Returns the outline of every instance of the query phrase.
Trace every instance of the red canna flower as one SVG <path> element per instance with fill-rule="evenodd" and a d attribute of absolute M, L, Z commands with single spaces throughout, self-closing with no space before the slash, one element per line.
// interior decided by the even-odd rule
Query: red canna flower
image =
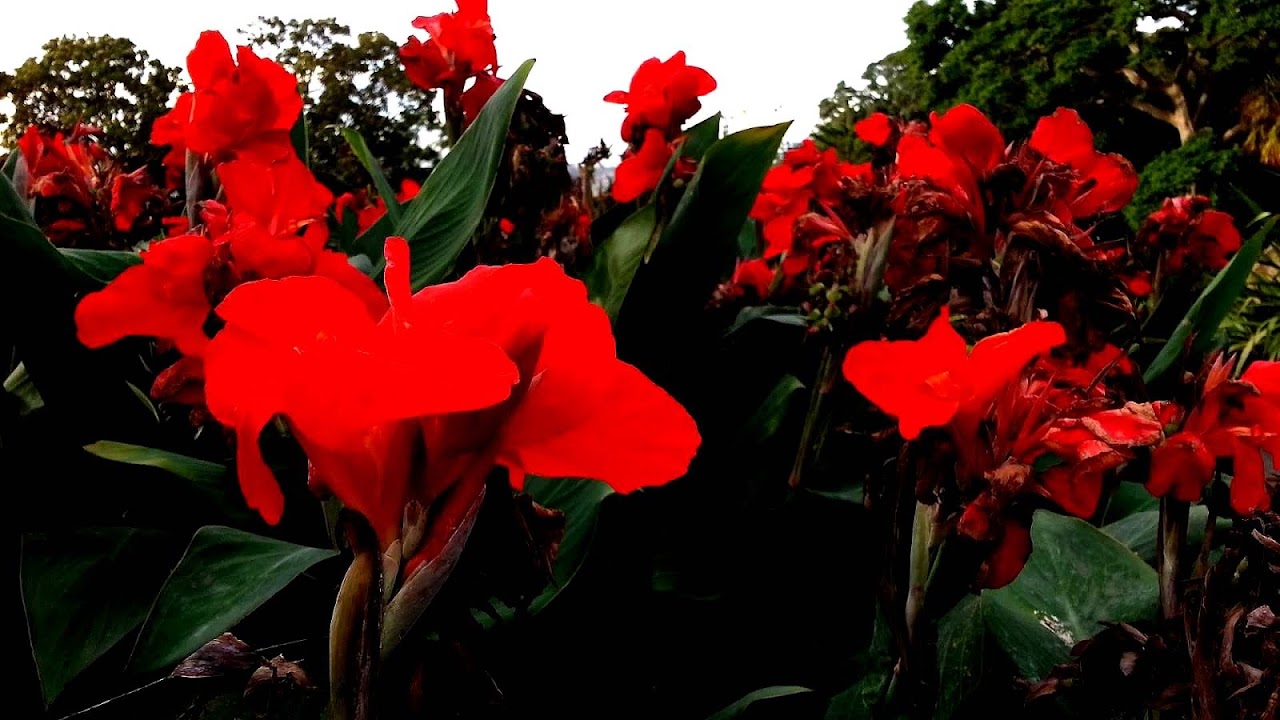
<path fill-rule="evenodd" d="M 651 129 L 646 133 L 643 144 L 635 151 L 628 151 L 616 171 L 612 191 L 613 198 L 619 202 L 629 202 L 656 188 L 674 151 L 661 130 Z"/>
<path fill-rule="evenodd" d="M 83 208 L 90 208 L 99 185 L 96 165 L 106 160 L 105 152 L 91 139 L 92 129 L 79 124 L 69 138 L 58 132 L 50 137 L 32 124 L 19 139 L 18 145 L 27 169 L 29 180 L 28 192 L 31 196 L 65 199 Z"/>
<path fill-rule="evenodd" d="M 731 283 L 741 288 L 749 289 L 755 293 L 755 299 L 759 301 L 769 297 L 769 290 L 775 276 L 775 272 L 762 257 L 756 259 L 738 262 L 731 279 Z"/>
<path fill-rule="evenodd" d="M 181 96 L 172 111 L 155 121 L 152 130 L 152 144 L 169 144 L 172 149 L 164 162 L 171 173 L 186 163 L 177 156 L 178 148 L 212 156 L 218 161 L 237 158 L 271 162 L 294 154 L 289 134 L 301 111 L 303 103 L 294 76 L 275 62 L 260 58 L 248 47 L 240 46 L 233 61 L 230 47 L 222 34 L 205 30 L 188 56 L 187 64 L 194 90 Z"/>
<path fill-rule="evenodd" d="M 506 218 L 502 218 L 499 222 L 499 230 L 504 235 L 510 235 L 516 231 L 516 227 L 512 221 Z"/>
<path fill-rule="evenodd" d="M 1010 520 L 1003 524 L 1000 538 L 994 550 L 981 567 L 975 584 L 978 588 L 996 589 L 1006 586 L 1014 580 L 1025 565 L 1032 551 L 1030 528 L 1021 522 Z"/>
<path fill-rule="evenodd" d="M 896 128 L 894 123 L 885 113 L 875 112 L 854 124 L 854 131 L 858 138 L 876 147 L 882 147 L 889 143 Z"/>
<path fill-rule="evenodd" d="M 962 337 L 951 326 L 946 308 L 918 341 L 870 341 L 857 344 L 847 353 L 843 366 L 843 374 L 865 397 L 887 414 L 898 419 L 900 432 L 905 439 L 914 439 L 924 428 L 945 426 L 963 409 L 967 412 L 982 412 L 1005 386 L 1017 378 L 1023 368 L 1038 355 L 1066 341 L 1065 331 L 1058 323 L 1040 321 L 1028 323 L 1018 329 L 984 338 L 969 352 Z"/>
<path fill-rule="evenodd" d="M 468 78 L 496 69 L 497 63 L 495 38 L 487 8 L 487 0 L 457 0 L 457 12 L 418 17 L 413 23 L 413 27 L 426 31 L 430 37 L 425 43 L 412 36 L 400 50 L 400 57 L 409 78 L 414 84 L 424 89 L 448 88 L 453 92 L 459 92 Z"/>
<path fill-rule="evenodd" d="M 185 405 L 199 406 L 204 404 L 204 370 L 203 359 L 198 356 L 184 356 L 169 367 L 157 374 L 150 391 L 150 397 L 159 402 L 172 402 Z"/>
<path fill-rule="evenodd" d="M 152 182 L 146 168 L 144 167 L 130 173 L 116 175 L 112 180 L 110 208 L 114 228 L 120 232 L 130 232 L 138 218 L 146 210 L 148 203 L 157 203 L 163 201 L 163 195 Z"/>
<path fill-rule="evenodd" d="M 1059 108 L 1050 116 L 1042 118 L 1038 123 L 1028 145 L 1046 159 L 1070 167 L 1074 172 L 1074 178 L 1065 197 L 1059 198 L 1057 213 L 1066 221 L 1120 210 L 1129 202 L 1138 185 L 1138 174 L 1127 160 L 1116 154 L 1105 154 L 1095 151 L 1093 133 L 1075 111 L 1067 108 Z"/>
<path fill-rule="evenodd" d="M 792 250 L 796 239 L 795 226 L 799 218 L 814 209 L 815 202 L 819 207 L 839 201 L 843 181 L 847 179 L 870 183 L 874 180 L 870 164 L 856 165 L 839 161 L 833 148 L 821 152 L 812 140 L 807 140 L 799 146 L 785 153 L 782 163 L 770 169 L 765 178 L 749 216 L 763 223 L 763 234 L 765 241 L 765 258 L 772 258 Z"/>
<path fill-rule="evenodd" d="M 627 115 L 622 126 L 622 139 L 628 143 L 647 142 L 648 130 L 657 129 L 666 137 L 672 139 L 679 135 L 682 124 L 702 109 L 699 97 L 709 94 L 717 88 L 716 80 L 704 69 L 687 64 L 685 53 L 681 50 L 664 62 L 654 57 L 643 62 L 634 75 L 627 91 L 614 91 L 605 96 L 604 101 L 626 105 Z"/>
<path fill-rule="evenodd" d="M 461 104 L 465 123 L 469 126 L 476 119 L 483 108 L 506 80 L 487 73 L 476 76 L 474 83 L 461 95 Z"/>
<path fill-rule="evenodd" d="M 1236 513 L 1246 516 L 1269 510 L 1272 503 L 1267 487 L 1264 455 L 1280 458 L 1280 362 L 1254 362 L 1236 382 L 1228 379 L 1232 362 L 1217 364 L 1212 370 L 1199 403 L 1192 409 L 1181 429 L 1153 452 L 1151 473 L 1146 487 L 1155 496 L 1171 495 L 1186 502 L 1198 499 L 1213 477 L 1217 459 L 1232 459 L 1233 468 L 1229 502 Z"/>
<path fill-rule="evenodd" d="M 959 105 L 944 113 L 931 115 L 931 128 L 927 136 L 907 132 L 897 145 L 897 172 L 900 177 L 925 180 L 937 188 L 954 196 L 962 205 L 977 227 L 984 227 L 986 210 L 979 180 L 1002 160 L 1005 147 L 1003 136 L 985 115 L 971 105 Z"/>
<path fill-rule="evenodd" d="M 87 295 L 76 307 L 75 318 L 79 341 L 90 348 L 104 347 L 129 336 L 149 336 L 169 340 L 185 355 L 200 356 L 209 340 L 203 328 L 211 308 L 205 289 L 205 270 L 214 257 L 213 243 L 205 236 L 190 234 L 155 242 L 141 254 L 142 264 L 128 268 L 102 290 Z"/>
<path fill-rule="evenodd" d="M 1138 244 L 1164 252 L 1164 266 L 1171 272 L 1180 272 L 1189 266 L 1198 270 L 1218 271 L 1227 265 L 1228 256 L 1239 250 L 1243 241 L 1230 214 L 1210 209 L 1210 199 L 1202 196 L 1184 196 L 1165 200 L 1161 208 L 1149 216 L 1137 234 Z"/>

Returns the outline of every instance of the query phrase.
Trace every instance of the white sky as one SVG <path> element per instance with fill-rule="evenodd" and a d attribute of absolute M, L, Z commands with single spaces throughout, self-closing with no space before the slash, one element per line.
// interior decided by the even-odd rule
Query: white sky
<path fill-rule="evenodd" d="M 626 88 L 637 65 L 651 56 L 665 59 L 678 50 L 685 50 L 690 63 L 707 69 L 718 81 L 718 90 L 703 99 L 703 114 L 721 111 L 730 130 L 794 120 L 786 142 L 802 141 L 817 123 L 817 103 L 831 94 L 839 80 L 856 81 L 866 65 L 905 45 L 903 17 L 912 0 L 489 0 L 500 64 L 510 72 L 526 58 L 538 59 L 527 87 L 541 94 L 549 108 L 566 116 L 572 162 L 602 137 L 618 152 L 623 148 L 618 134 L 623 108 L 600 101 L 608 91 Z M 6 21 L 0 24 L 0 68 L 11 69 L 39 53 L 44 40 L 60 35 L 111 35 L 128 39 L 169 65 L 185 65 L 185 57 L 202 29 L 220 29 L 234 45 L 237 31 L 261 15 L 294 18 L 334 17 L 357 32 L 377 30 L 401 42 L 416 31 L 410 24 L 416 16 L 454 10 L 453 0 L 420 0 L 415 2 L 332 0 L 245 0 L 144 2 L 124 0 L 58 0 L 52 6 L 22 1 L 5 10 Z"/>

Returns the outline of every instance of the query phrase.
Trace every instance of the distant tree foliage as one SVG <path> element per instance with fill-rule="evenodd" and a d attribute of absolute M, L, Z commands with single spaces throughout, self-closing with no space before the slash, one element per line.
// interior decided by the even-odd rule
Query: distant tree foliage
<path fill-rule="evenodd" d="M 358 129 L 394 184 L 405 178 L 422 181 L 439 156 L 438 140 L 442 126 L 431 105 L 434 93 L 416 88 L 406 77 L 398 58 L 398 44 L 382 33 L 362 33 L 353 37 L 350 28 L 331 18 L 316 20 L 287 20 L 263 17 L 247 31 L 249 43 L 296 74 L 306 100 L 305 112 L 309 128 L 311 163 L 318 178 L 336 192 L 369 185 L 371 180 L 342 137 L 338 128 L 350 127 Z"/>
<path fill-rule="evenodd" d="M 161 158 L 164 150 L 151 147 L 148 141 L 152 121 L 166 111 L 179 86 L 180 68 L 166 66 L 126 39 L 107 36 L 81 38 L 67 36 L 46 41 L 39 57 L 29 59 L 11 73 L 0 72 L 0 95 L 14 104 L 13 114 L 0 113 L 0 122 L 6 125 L 0 140 L 5 149 L 12 149 L 17 137 L 31 124 L 68 132 L 78 121 L 104 130 L 106 146 L 130 167 Z"/>

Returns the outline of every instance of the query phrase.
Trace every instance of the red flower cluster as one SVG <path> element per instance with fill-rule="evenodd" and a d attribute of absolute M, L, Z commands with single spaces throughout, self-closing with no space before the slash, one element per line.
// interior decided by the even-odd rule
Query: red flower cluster
<path fill-rule="evenodd" d="M 626 114 L 621 129 L 622 138 L 630 146 L 617 170 L 612 193 L 617 202 L 628 202 L 655 188 L 674 152 L 670 144 L 680 137 L 683 124 L 701 109 L 700 98 L 716 89 L 716 80 L 702 68 L 688 65 L 684 52 L 678 52 L 665 62 L 655 58 L 644 61 L 634 75 L 628 91 L 614 91 L 605 96 L 604 101 L 626 105 Z"/>
<path fill-rule="evenodd" d="M 335 215 L 339 224 L 343 223 L 348 213 L 354 213 L 357 235 L 362 234 L 386 214 L 386 207 L 381 197 L 364 189 L 345 193 L 338 197 L 334 205 Z M 398 203 L 407 202 L 416 196 L 421 189 L 421 185 L 410 179 L 403 179 L 395 196 Z"/>
<path fill-rule="evenodd" d="M 1177 499 L 1190 502 L 1198 499 L 1212 479 L 1219 458 L 1232 460 L 1233 476 L 1230 488 L 1230 500 L 1233 511 L 1246 516 L 1269 510 L 1272 503 L 1266 485 L 1265 456 L 1280 458 L 1280 362 L 1256 362 L 1250 365 L 1238 380 L 1230 380 L 1233 362 L 1225 362 L 1212 368 L 1206 380 L 1202 396 L 1181 425 L 1181 429 L 1153 452 L 1151 475 L 1146 487 L 1155 496 L 1173 495 Z"/>
<path fill-rule="evenodd" d="M 76 308 L 77 331 L 82 344 L 99 348 L 129 336 L 153 337 L 173 345 L 185 358 L 158 377 L 151 393 L 158 399 L 198 400 L 203 356 L 210 338 L 206 328 L 211 310 L 239 283 L 298 275 L 322 275 L 348 288 L 372 309 L 385 310 L 385 301 L 373 281 L 350 265 L 345 255 L 324 249 L 329 235 L 325 217 L 333 198 L 285 143 L 286 154 L 268 162 L 258 159 L 273 133 L 244 129 L 288 127 L 293 121 L 279 118 L 280 102 L 245 106 L 241 97 L 219 105 L 217 98 L 235 91 L 237 82 L 261 89 L 254 78 L 288 75 L 287 88 L 296 97 L 296 83 L 286 71 L 268 61 L 260 61 L 242 48 L 240 69 L 253 68 L 252 74 L 242 72 L 210 82 L 216 70 L 206 66 L 191 69 L 198 88 L 186 101 L 203 108 L 187 128 L 188 136 L 206 139 L 221 132 L 225 138 L 241 131 L 258 150 L 215 167 L 226 202 L 205 201 L 201 215 L 203 225 L 192 232 L 153 243 L 142 255 L 142 264 L 128 268 L 104 289 L 87 295 Z M 204 33 L 191 57 L 202 63 L 221 56 L 210 49 L 226 48 L 217 33 Z M 246 146 L 233 144 L 209 151 L 215 156 L 240 154 Z"/>
<path fill-rule="evenodd" d="M 457 12 L 417 17 L 413 23 L 413 27 L 426 31 L 430 37 L 425 43 L 412 36 L 400 50 L 400 57 L 409 78 L 414 84 L 424 89 L 446 89 L 459 94 L 468 79 L 497 70 L 495 38 L 487 8 L 487 0 L 457 0 Z"/>
<path fill-rule="evenodd" d="M 795 225 L 802 215 L 823 209 L 842 197 L 842 180 L 856 180 L 869 183 L 874 182 L 874 174 L 869 163 L 857 165 L 839 161 L 833 148 L 821 151 L 812 140 L 805 140 L 800 146 L 786 152 L 780 165 L 774 167 L 767 173 L 750 215 L 762 223 L 765 242 L 764 258 L 769 259 L 792 251 L 796 236 Z"/>
<path fill-rule="evenodd" d="M 257 436 L 273 416 L 282 415 L 310 457 L 313 489 L 330 492 L 371 521 L 385 549 L 399 537 L 405 503 L 413 498 L 427 505 L 455 487 L 473 497 L 495 465 L 504 466 L 518 488 L 525 474 L 600 478 L 622 492 L 667 481 L 683 473 L 700 441 L 695 425 L 679 404 L 634 368 L 616 359 L 607 316 L 587 300 L 585 288 L 551 261 L 474 269 L 457 282 L 430 287 L 410 296 L 407 243 L 391 237 L 386 246 L 389 313 L 375 313 L 358 295 L 325 277 L 299 277 L 252 283 L 236 288 L 216 310 L 226 325 L 210 345 L 206 360 L 208 405 L 215 417 L 236 431 L 241 484 L 248 503 L 274 524 L 283 512 L 283 495 L 258 451 Z M 380 379 L 374 391 L 339 380 L 353 373 Z"/>
<path fill-rule="evenodd" d="M 260 58 L 248 46 L 239 46 L 234 61 L 229 44 L 219 32 L 204 31 L 186 60 L 194 90 L 181 95 L 173 109 L 153 123 L 151 141 L 154 145 L 169 145 L 171 149 L 164 160 L 172 185 L 180 183 L 185 171 L 187 151 L 210 156 L 215 164 L 237 158 L 269 163 L 294 155 L 289 135 L 302 109 L 303 102 L 294 76 L 275 62 Z"/>
<path fill-rule="evenodd" d="M 1229 256 L 1241 248 L 1242 238 L 1230 215 L 1210 208 L 1210 199 L 1203 196 L 1183 196 L 1165 200 L 1161 208 L 1149 216 L 1137 236 L 1138 245 L 1163 253 L 1164 267 L 1171 272 L 1178 273 L 1189 267 L 1202 271 L 1220 271 L 1227 263 Z"/>
<path fill-rule="evenodd" d="M 160 214 L 166 204 L 166 194 L 153 182 L 145 167 L 129 173 L 123 173 L 104 149 L 93 140 L 100 130 L 78 124 L 69 136 L 43 133 L 35 126 L 29 126 L 18 141 L 28 177 L 27 191 L 29 196 L 54 206 L 56 218 L 43 227 L 54 245 L 75 245 L 96 240 L 96 236 L 115 233 L 123 235 L 156 233 L 161 227 Z M 106 245 L 129 245 L 128 239 Z M 147 221 L 139 224 L 139 219 L 145 216 Z"/>
<path fill-rule="evenodd" d="M 1109 347 L 1078 365 L 1052 360 L 1044 354 L 1067 341 L 1065 331 L 1056 323 L 1034 321 L 1009 332 L 983 338 L 969 352 L 944 311 L 919 341 L 875 341 L 856 344 L 845 357 L 844 374 L 859 391 L 885 413 L 897 418 L 903 438 L 915 439 L 925 427 L 947 427 L 953 438 L 957 484 L 971 492 L 958 519 L 957 532 L 967 538 L 992 545 L 992 551 L 977 580 L 982 587 L 1001 587 L 1017 576 L 1030 551 L 1028 513 L 1020 512 L 1014 502 L 1026 496 L 1043 497 L 1074 516 L 1089 518 L 1095 513 L 1103 491 L 1105 473 L 1131 460 L 1134 448 L 1154 445 L 1164 438 L 1160 405 L 1124 403 L 1110 394 L 1102 381 L 1107 373 L 1132 368 L 1118 350 Z M 1041 361 L 1028 370 L 1027 365 L 1038 357 Z"/>

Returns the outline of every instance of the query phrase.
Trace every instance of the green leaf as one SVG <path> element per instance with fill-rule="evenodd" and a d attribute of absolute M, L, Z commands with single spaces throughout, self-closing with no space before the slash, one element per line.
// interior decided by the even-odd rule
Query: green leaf
<path fill-rule="evenodd" d="M 1101 530 L 1131 550 L 1153 567 L 1156 561 L 1159 514 L 1158 510 L 1146 510 L 1135 513 L 1103 526 Z M 1201 504 L 1190 508 L 1187 532 L 1187 547 L 1198 547 L 1204 540 L 1209 509 Z M 1230 521 L 1219 517 L 1215 522 L 1218 528 L 1224 530 L 1230 527 Z"/>
<path fill-rule="evenodd" d="M 134 252 L 60 248 L 60 252 L 65 265 L 74 278 L 81 282 L 86 289 L 97 289 L 106 285 L 126 269 L 142 262 L 140 255 Z"/>
<path fill-rule="evenodd" d="M 804 384 L 794 376 L 789 374 L 782 377 L 774 386 L 761 404 L 743 426 L 743 442 L 752 445 L 765 442 L 775 434 L 785 419 L 793 403 L 794 395 L 805 388 Z"/>
<path fill-rule="evenodd" d="M 774 699 L 798 695 L 813 692 L 808 688 L 797 686 L 773 686 L 754 691 L 744 696 L 737 701 L 708 717 L 707 720 L 730 720 L 745 717 L 748 708 L 757 703 Z"/>
<path fill-rule="evenodd" d="M 1141 484 L 1129 482 L 1121 482 L 1115 489 L 1106 503 L 1106 507 L 1101 520 L 1102 523 L 1111 523 L 1137 513 L 1158 508 L 1160 499 L 1153 497 Z"/>
<path fill-rule="evenodd" d="M 780 143 L 791 123 L 748 129 L 731 134 L 717 141 L 708 149 L 687 189 L 681 198 L 663 235 L 661 242 L 723 242 L 733 250 L 732 256 L 737 257 L 738 237 L 754 203 L 765 174 L 775 161 Z"/>
<path fill-rule="evenodd" d="M 751 323 L 758 320 L 766 320 L 793 327 L 807 327 L 807 320 L 798 307 L 766 305 L 743 308 L 738 314 L 734 322 L 725 333 L 726 336 L 734 335 Z"/>
<path fill-rule="evenodd" d="M 198 496 L 227 517 L 239 520 L 247 520 L 253 517 L 245 505 L 234 477 L 225 465 L 153 448 L 111 441 L 100 441 L 83 447 L 87 452 L 104 459 L 139 466 L 153 467 L 170 473 L 187 481 Z"/>
<path fill-rule="evenodd" d="M 938 628 L 938 655 L 937 660 L 940 680 L 935 720 L 949 720 L 960 707 L 962 703 L 979 685 L 982 679 L 985 656 L 986 625 L 983 615 L 983 599 L 971 595 L 955 607 L 940 621 Z"/>
<path fill-rule="evenodd" d="M 412 252 L 411 283 L 415 291 L 444 279 L 452 270 L 457 257 L 466 246 L 482 219 L 503 153 L 511 119 L 534 61 L 529 59 L 505 81 L 485 106 L 477 118 L 430 174 L 416 197 L 404 206 L 400 223 L 392 224 L 387 216 L 356 240 L 356 252 L 376 259 L 375 272 L 382 268 L 382 245 L 387 235 L 398 235 L 407 238 Z"/>
<path fill-rule="evenodd" d="M 656 208 L 652 205 L 646 205 L 633 213 L 602 243 L 594 254 L 591 266 L 583 276 L 591 301 L 603 308 L 611 319 L 616 319 L 642 261 L 647 247 L 656 225 Z"/>
<path fill-rule="evenodd" d="M 401 221 L 401 206 L 377 159 L 372 153 L 362 135 L 354 128 L 342 127 L 341 132 L 353 152 L 369 174 L 387 210 L 387 214 L 393 226 L 398 226 Z"/>
<path fill-rule="evenodd" d="M 1129 549 L 1085 521 L 1040 510 L 1035 515 L 1032 528 L 1033 553 L 1019 577 L 1007 587 L 981 594 L 988 629 L 1020 670 L 1030 679 L 1042 679 L 1054 665 L 1068 660 L 1070 647 L 1102 630 L 1102 621 L 1127 622 L 1154 619 L 1158 596 L 1157 573 Z"/>
<path fill-rule="evenodd" d="M 19 362 L 3 383 L 4 391 L 14 396 L 18 400 L 17 407 L 19 415 L 24 416 L 44 406 L 44 401 L 23 364 Z"/>
<path fill-rule="evenodd" d="M 824 720 L 888 720 L 888 716 L 878 711 L 883 694 L 886 689 L 893 671 L 894 660 L 890 655 L 892 641 L 890 631 L 882 613 L 876 612 L 871 641 L 867 649 L 855 659 L 857 680 L 849 687 L 833 696 L 824 715 Z"/>
<path fill-rule="evenodd" d="M 337 555 L 335 551 L 298 545 L 222 526 L 206 526 L 196 532 L 186 552 L 167 579 L 147 617 L 135 648 L 132 663 L 136 671 L 149 672 L 174 664 L 211 639 L 232 627 L 281 590 L 295 578 L 316 564 Z"/>
<path fill-rule="evenodd" d="M 531 612 L 538 612 L 561 593 L 576 576 L 585 561 L 595 535 L 601 506 L 605 499 L 616 493 L 610 486 L 600 481 L 584 479 L 550 479 L 527 477 L 523 491 L 532 497 L 539 505 L 565 513 L 565 531 L 559 547 L 553 571 L 554 584 L 530 605 Z"/>
<path fill-rule="evenodd" d="M 142 623 L 149 603 L 164 579 L 164 534 L 131 528 L 96 528 L 23 536 L 21 551 L 21 584 L 30 641 L 45 704 L 51 704 L 67 684 Z"/>
<path fill-rule="evenodd" d="M 1189 348 L 1195 355 L 1203 355 L 1213 348 L 1219 326 L 1235 304 L 1245 286 L 1252 269 L 1259 259 L 1267 236 L 1280 218 L 1272 217 L 1246 241 L 1227 266 L 1218 273 L 1188 310 L 1168 340 L 1144 372 L 1144 381 L 1149 384 L 1157 380 L 1180 360 Z"/>
<path fill-rule="evenodd" d="M 309 124 L 307 118 L 306 112 L 299 112 L 299 117 L 291 129 L 290 134 L 291 143 L 299 159 L 310 169 L 311 165 L 309 138 Z"/>
<path fill-rule="evenodd" d="M 667 186 L 678 160 L 682 158 L 690 158 L 699 162 L 708 149 L 719 137 L 720 124 L 722 119 L 721 113 L 717 113 L 701 121 L 684 132 L 678 148 L 667 163 L 656 187 L 663 188 Z"/>

